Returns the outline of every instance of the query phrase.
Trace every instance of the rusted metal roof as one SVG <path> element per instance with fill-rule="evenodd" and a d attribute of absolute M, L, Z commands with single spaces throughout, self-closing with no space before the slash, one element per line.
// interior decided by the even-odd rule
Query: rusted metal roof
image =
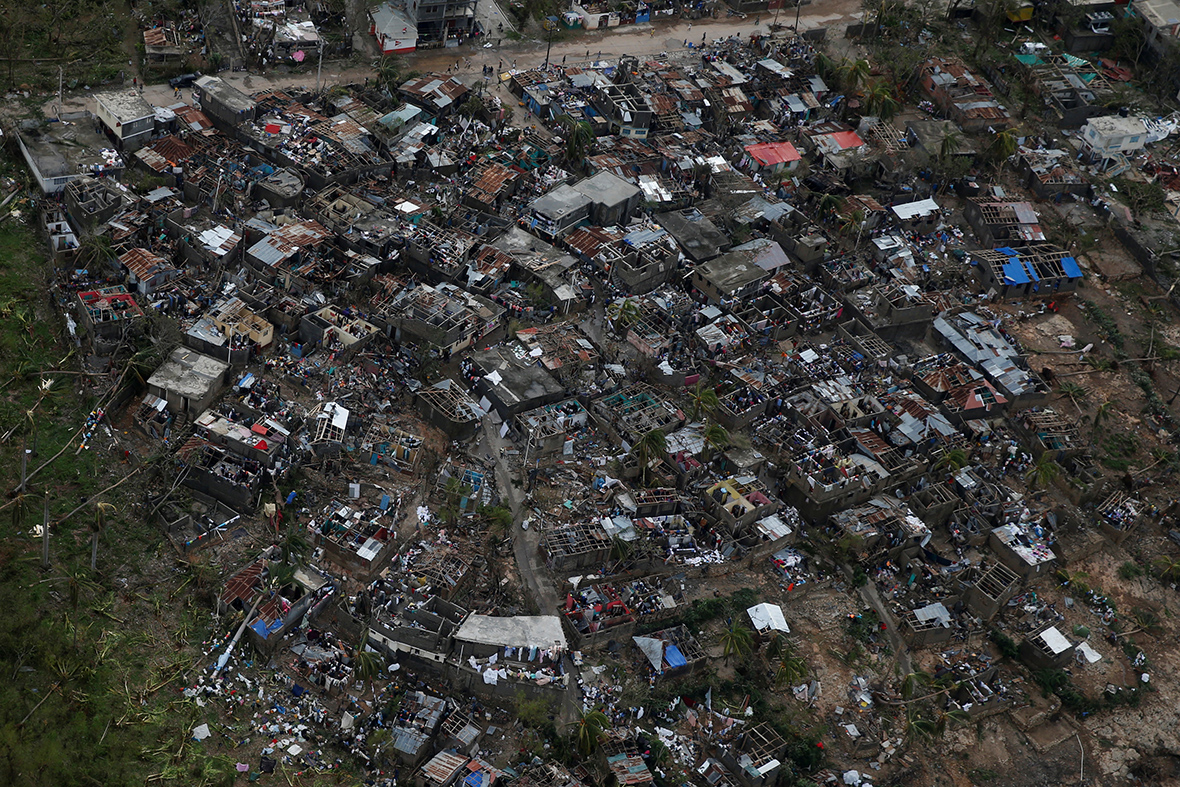
<path fill-rule="evenodd" d="M 139 248 L 132 248 L 119 257 L 119 261 L 124 266 L 141 281 L 147 280 L 158 273 L 175 269 L 166 260 L 145 249 Z"/>
<path fill-rule="evenodd" d="M 469 758 L 449 752 L 440 752 L 422 767 L 422 775 L 430 782 L 437 785 L 446 783 L 458 771 L 467 765 Z"/>
<path fill-rule="evenodd" d="M 520 172 L 498 163 L 491 163 L 481 170 L 470 190 L 471 196 L 480 202 L 486 204 L 492 202 L 507 185 L 515 181 L 519 177 Z"/>
<path fill-rule="evenodd" d="M 231 577 L 227 582 L 220 596 L 221 601 L 226 604 L 231 604 L 236 600 L 240 600 L 243 604 L 250 605 L 253 599 L 255 589 L 260 584 L 262 572 L 266 564 L 265 560 L 261 559 L 244 568 Z"/>
<path fill-rule="evenodd" d="M 198 132 L 212 131 L 212 123 L 201 111 L 187 104 L 172 109 L 183 124 L 191 130 Z"/>

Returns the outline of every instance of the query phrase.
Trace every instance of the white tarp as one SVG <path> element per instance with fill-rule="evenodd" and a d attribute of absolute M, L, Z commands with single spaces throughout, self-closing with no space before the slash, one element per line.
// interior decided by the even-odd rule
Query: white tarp
<path fill-rule="evenodd" d="M 790 630 L 780 606 L 766 603 L 761 603 L 746 609 L 756 630 L 761 631 L 772 630 L 789 634 Z"/>
<path fill-rule="evenodd" d="M 938 212 L 940 208 L 933 198 L 925 199 L 901 205 L 892 206 L 892 210 L 900 219 L 905 220 L 933 214 Z"/>
<path fill-rule="evenodd" d="M 648 637 L 633 636 L 633 640 L 637 646 L 646 656 L 657 672 L 662 670 L 664 643 L 660 640 Z"/>
<path fill-rule="evenodd" d="M 1062 653 L 1071 647 L 1069 642 L 1056 627 L 1051 627 L 1041 632 L 1040 637 L 1055 655 Z"/>

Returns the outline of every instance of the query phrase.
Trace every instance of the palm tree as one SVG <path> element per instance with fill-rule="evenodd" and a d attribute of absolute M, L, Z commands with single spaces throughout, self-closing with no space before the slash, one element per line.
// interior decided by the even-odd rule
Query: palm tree
<path fill-rule="evenodd" d="M 646 484 L 651 462 L 656 459 L 663 459 L 667 454 L 667 444 L 665 432 L 659 429 L 653 429 L 642 436 L 632 449 L 632 453 L 640 464 L 643 479 Z"/>
<path fill-rule="evenodd" d="M 866 59 L 860 59 L 853 61 L 845 59 L 840 65 L 838 71 L 846 91 L 854 93 L 867 82 L 872 68 Z"/>
<path fill-rule="evenodd" d="M 953 721 L 959 723 L 966 722 L 970 717 L 965 711 L 954 709 L 956 710 L 943 710 L 937 714 L 934 724 L 934 732 L 935 736 L 940 738 L 944 735 L 949 723 Z"/>
<path fill-rule="evenodd" d="M 1165 581 L 1174 581 L 1180 579 L 1180 558 L 1175 558 L 1164 556 L 1154 560 L 1155 565 L 1160 569 L 1160 578 Z"/>
<path fill-rule="evenodd" d="M 309 545 L 305 535 L 305 531 L 303 527 L 292 522 L 285 531 L 281 547 L 281 555 L 283 564 L 290 564 L 293 557 L 297 562 L 305 556 Z"/>
<path fill-rule="evenodd" d="M 703 438 L 707 461 L 712 458 L 715 451 L 727 447 L 730 443 L 730 433 L 718 423 L 707 422 L 703 431 Z"/>
<path fill-rule="evenodd" d="M 113 250 L 110 237 L 106 235 L 96 235 L 92 234 L 83 239 L 79 244 L 75 256 L 75 265 L 79 267 L 94 268 L 100 267 L 105 263 L 115 259 L 117 255 Z"/>
<path fill-rule="evenodd" d="M 1088 390 L 1078 384 L 1070 382 L 1063 382 L 1058 385 L 1058 392 L 1071 400 L 1080 415 L 1081 411 L 1079 402 L 1087 399 L 1089 394 Z"/>
<path fill-rule="evenodd" d="M 1018 147 L 1017 139 L 1014 133 L 1010 129 L 1006 129 L 997 133 L 989 149 L 990 154 L 997 167 L 997 172 L 1002 171 L 1004 164 L 1016 151 Z"/>
<path fill-rule="evenodd" d="M 567 137 L 566 154 L 570 163 L 581 163 L 595 139 L 595 134 L 592 126 L 586 121 L 575 121 L 570 115 L 566 114 L 557 121 L 564 127 Z"/>
<path fill-rule="evenodd" d="M 900 691 L 903 698 L 909 700 L 931 683 L 931 676 L 927 673 L 920 671 L 916 671 L 908 674 L 903 678 Z"/>
<path fill-rule="evenodd" d="M 579 753 L 586 758 L 590 757 L 597 749 L 606 732 L 610 727 L 610 719 L 600 710 L 578 711 L 578 717 L 575 722 L 576 728 L 576 742 Z"/>
<path fill-rule="evenodd" d="M 1036 488 L 1045 486 L 1057 479 L 1060 469 L 1049 453 L 1045 452 L 1040 457 L 1025 473 L 1025 480 L 1031 487 Z"/>
<path fill-rule="evenodd" d="M 775 685 L 777 689 L 785 685 L 793 685 L 802 680 L 809 674 L 810 668 L 804 659 L 796 654 L 788 654 L 781 659 L 775 677 Z"/>
<path fill-rule="evenodd" d="M 900 104 L 894 95 L 891 86 L 882 79 L 871 83 L 866 93 L 866 106 L 870 114 L 879 117 L 882 121 L 887 121 L 895 117 L 900 109 Z"/>
<path fill-rule="evenodd" d="M 835 195 L 829 194 L 825 194 L 818 203 L 817 211 L 821 218 L 828 218 L 834 215 L 838 215 L 844 208 L 844 200 Z"/>
<path fill-rule="evenodd" d="M 1061 569 L 1056 572 L 1056 576 L 1063 587 L 1071 587 L 1081 594 L 1087 593 L 1090 589 L 1088 585 L 1085 581 L 1089 576 L 1086 572 L 1078 571 L 1071 572 L 1065 569 Z"/>
<path fill-rule="evenodd" d="M 720 400 L 714 387 L 706 384 L 703 380 L 698 380 L 690 393 L 692 404 L 692 411 L 691 420 L 695 421 L 703 414 L 713 415 L 720 408 Z"/>
<path fill-rule="evenodd" d="M 936 723 L 924 717 L 917 708 L 907 707 L 905 711 L 904 724 L 904 736 L 907 743 L 912 744 L 933 738 L 937 729 Z"/>
<path fill-rule="evenodd" d="M 751 652 L 753 645 L 753 633 L 737 619 L 731 619 L 730 623 L 722 633 L 720 639 L 723 649 L 724 660 L 727 665 L 731 656 L 742 658 L 746 656 Z"/>
<path fill-rule="evenodd" d="M 96 571 L 99 539 L 106 526 L 108 513 L 113 513 L 117 510 L 115 506 L 109 503 L 104 502 L 100 502 L 96 504 L 95 514 L 92 526 L 91 545 L 92 550 L 90 568 L 92 572 Z"/>
<path fill-rule="evenodd" d="M 621 301 L 617 301 L 611 304 L 607 310 L 607 316 L 617 325 L 616 330 L 627 327 L 636 323 L 640 318 L 640 311 L 636 302 L 630 298 L 626 298 Z"/>
<path fill-rule="evenodd" d="M 962 146 L 963 137 L 960 131 L 952 129 L 947 131 L 940 144 L 939 152 L 938 156 L 940 161 L 944 162 L 952 156 L 959 152 Z"/>
<path fill-rule="evenodd" d="M 1109 399 L 1097 406 L 1093 416 L 1091 438 L 1091 442 L 1094 443 L 1099 430 L 1104 423 L 1108 420 L 1112 413 L 1113 407 L 1113 402 Z"/>
<path fill-rule="evenodd" d="M 405 61 L 398 55 L 384 55 L 376 68 L 376 83 L 378 88 L 388 90 L 391 94 L 395 93 L 401 82 Z"/>
<path fill-rule="evenodd" d="M 934 465 L 934 470 L 945 470 L 952 473 L 962 469 L 967 465 L 968 459 L 966 452 L 960 448 L 955 448 L 943 451 L 939 458 Z"/>
<path fill-rule="evenodd" d="M 367 684 L 371 691 L 373 682 L 384 669 L 386 664 L 379 654 L 367 649 L 369 630 L 366 629 L 358 647 L 355 659 L 354 673 L 357 679 Z"/>

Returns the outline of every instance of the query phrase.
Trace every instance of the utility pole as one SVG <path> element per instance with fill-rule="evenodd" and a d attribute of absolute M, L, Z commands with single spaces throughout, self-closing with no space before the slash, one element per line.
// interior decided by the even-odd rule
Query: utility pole
<path fill-rule="evenodd" d="M 59 83 L 58 98 L 57 113 L 60 120 L 62 100 L 63 102 L 63 67 L 59 64 Z"/>
<path fill-rule="evenodd" d="M 546 28 L 549 32 L 546 55 L 544 67 L 546 71 L 549 67 L 550 55 L 553 31 L 556 25 L 549 20 L 545 21 Z"/>
<path fill-rule="evenodd" d="M 44 510 L 42 536 L 42 564 L 43 568 L 48 568 L 50 564 L 49 555 L 49 533 L 50 525 L 48 495 L 43 498 Z"/>
<path fill-rule="evenodd" d="M 323 40 L 321 38 L 318 49 L 319 53 L 317 71 L 316 93 L 318 93 L 320 89 L 321 76 L 322 72 L 322 64 L 324 44 Z"/>

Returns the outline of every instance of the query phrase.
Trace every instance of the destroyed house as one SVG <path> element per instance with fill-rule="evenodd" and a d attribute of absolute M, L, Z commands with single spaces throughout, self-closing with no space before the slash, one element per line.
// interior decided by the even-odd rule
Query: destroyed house
<path fill-rule="evenodd" d="M 365 458 L 370 465 L 382 464 L 406 474 L 412 474 L 416 471 L 422 452 L 423 439 L 419 436 L 403 429 L 392 423 L 374 419 L 370 425 L 361 443 L 361 456 Z"/>
<path fill-rule="evenodd" d="M 258 462 L 238 455 L 195 434 L 176 451 L 177 459 L 185 469 L 183 480 L 184 485 L 202 494 L 217 500 L 240 512 L 252 511 L 256 503 L 256 495 L 261 485 L 263 466 Z"/>
<path fill-rule="evenodd" d="M 330 184 L 355 180 L 362 173 L 390 166 L 378 152 L 369 131 L 344 114 L 329 118 L 301 105 L 274 99 L 274 108 L 260 109 L 258 122 L 245 123 L 239 131 L 241 138 L 278 166 L 294 168 L 304 176 L 309 187 L 319 190 Z"/>
<path fill-rule="evenodd" d="M 465 192 L 463 198 L 464 204 L 488 212 L 496 212 L 505 200 L 515 193 L 521 174 L 519 170 L 510 168 L 495 162 L 489 162 L 476 171 L 472 177 L 470 186 Z"/>
<path fill-rule="evenodd" d="M 445 354 L 456 353 L 468 348 L 495 324 L 495 318 L 487 314 L 494 305 L 449 284 L 433 287 L 424 284 L 411 288 L 404 289 L 390 301 L 382 305 L 381 315 L 394 331 L 393 338 L 400 343 L 409 339 L 437 349 Z"/>
<path fill-rule="evenodd" d="M 989 546 L 1005 566 L 1026 581 L 1031 580 L 1039 575 L 1048 575 L 1055 566 L 1057 558 L 1047 539 L 1037 533 L 1032 525 L 1013 522 L 993 529 L 989 537 Z"/>
<path fill-rule="evenodd" d="M 576 375 L 583 368 L 596 362 L 600 357 L 592 342 L 575 326 L 568 323 L 551 323 L 545 326 L 518 330 L 515 336 L 529 349 L 529 358 L 536 358 L 538 363 L 547 370 L 563 376 L 563 370 Z"/>
<path fill-rule="evenodd" d="M 587 649 L 614 640 L 624 639 L 633 633 L 636 623 L 641 620 L 646 624 L 670 615 L 676 609 L 676 602 L 653 577 L 619 584 L 602 584 L 581 586 L 568 593 L 565 601 L 557 607 L 573 647 Z"/>
<path fill-rule="evenodd" d="M 191 50 L 186 44 L 183 36 L 172 23 L 162 26 L 144 30 L 143 35 L 144 50 L 150 60 L 164 62 L 174 58 L 178 60 L 186 56 Z"/>
<path fill-rule="evenodd" d="M 390 253 L 392 245 L 400 240 L 400 218 L 369 201 L 336 185 L 324 191 L 308 202 L 307 210 L 323 226 L 334 233 L 350 248 L 384 258 Z"/>
<path fill-rule="evenodd" d="M 284 225 L 250 246 L 246 251 L 246 260 L 263 275 L 272 274 L 281 268 L 293 268 L 310 252 L 331 238 L 331 233 L 316 221 L 302 221 Z"/>
<path fill-rule="evenodd" d="M 445 379 L 434 385 L 419 389 L 415 396 L 415 403 L 427 421 L 444 432 L 452 439 L 468 439 L 479 428 L 482 417 L 486 414 L 486 410 L 450 379 Z"/>
<path fill-rule="evenodd" d="M 426 763 L 416 775 L 415 783 L 421 787 L 453 787 L 466 771 L 471 758 L 448 751 L 438 753 Z"/>
<path fill-rule="evenodd" d="M 80 324 L 93 335 L 108 338 L 118 338 L 132 323 L 143 319 L 145 315 L 133 296 L 122 286 L 113 286 L 106 288 L 78 293 Z"/>
<path fill-rule="evenodd" d="M 357 501 L 347 504 L 333 500 L 321 511 L 316 524 L 312 527 L 314 544 L 323 550 L 324 556 L 346 574 L 360 581 L 368 581 L 385 567 L 395 550 L 395 535 L 387 528 L 387 511 L 375 507 L 369 508 Z"/>
<path fill-rule="evenodd" d="M 438 670 L 451 647 L 451 638 L 466 615 L 466 610 L 435 595 L 418 604 L 404 607 L 397 611 L 396 618 L 390 619 L 384 608 L 375 611 L 370 623 L 370 637 L 373 644 L 384 648 L 388 657 L 392 659 L 412 658 L 416 664 Z M 367 592 L 362 603 L 369 604 Z"/>
<path fill-rule="evenodd" d="M 458 281 L 467 270 L 467 263 L 478 242 L 475 236 L 460 230 L 441 228 L 426 221 L 412 227 L 406 241 L 408 260 L 411 269 L 425 276 L 432 282 Z"/>
<path fill-rule="evenodd" d="M 964 207 L 964 216 L 986 249 L 1000 246 L 1021 245 L 1046 241 L 1040 225 L 1038 215 L 1030 203 L 998 200 L 990 198 L 968 199 Z"/>
<path fill-rule="evenodd" d="M 527 441 L 530 455 L 541 456 L 564 451 L 576 433 L 590 423 L 590 414 L 577 399 L 569 399 L 565 401 L 545 406 L 519 414 L 515 420 L 516 427 Z"/>
<path fill-rule="evenodd" d="M 673 404 L 665 400 L 653 387 L 640 383 L 594 401 L 593 408 L 599 418 L 613 428 L 618 435 L 630 443 L 634 443 L 653 430 L 660 430 L 666 433 L 679 426 L 685 419 L 684 413 Z"/>
<path fill-rule="evenodd" d="M 978 368 L 1004 395 L 1009 403 L 1021 408 L 1042 404 L 1048 398 L 1049 388 L 1041 379 L 1028 369 L 1018 350 L 989 322 L 973 312 L 964 312 L 954 315 L 944 312 L 932 321 L 934 332 L 968 362 Z"/>
<path fill-rule="evenodd" d="M 166 401 L 169 408 L 176 414 L 189 413 L 194 417 L 208 409 L 224 385 L 229 364 L 183 347 L 177 347 L 169 357 L 147 380 L 148 392 Z"/>
<path fill-rule="evenodd" d="M 303 352 L 307 352 L 312 347 L 321 347 L 330 352 L 338 355 L 342 352 L 354 353 L 360 350 L 379 334 L 379 328 L 362 318 L 349 307 L 341 309 L 333 306 L 326 306 L 316 311 L 305 315 L 300 322 L 299 337 L 303 345 Z"/>
<path fill-rule="evenodd" d="M 464 102 L 469 91 L 466 85 L 456 77 L 450 77 L 442 74 L 430 73 L 406 82 L 399 87 L 398 92 L 405 100 L 423 109 L 433 117 L 445 117 L 455 113 Z"/>
<path fill-rule="evenodd" d="M 706 654 L 686 626 L 681 625 L 652 632 L 643 636 L 633 636 L 632 641 L 647 660 L 654 676 L 669 678 L 686 675 L 696 671 L 706 663 Z"/>
<path fill-rule="evenodd" d="M 928 60 L 920 66 L 919 79 L 922 90 L 932 101 L 967 133 L 979 133 L 988 129 L 1001 130 L 1009 126 L 1012 121 L 1005 108 L 996 101 L 988 82 L 972 73 L 962 62 L 956 59 L 950 60 L 937 57 Z"/>
<path fill-rule="evenodd" d="M 254 613 L 246 628 L 247 637 L 257 650 L 265 654 L 272 652 L 282 637 L 301 621 L 332 589 L 331 583 L 315 571 L 304 567 L 296 567 L 291 583 L 279 589 L 268 589 L 266 582 L 275 564 L 263 557 L 240 570 L 229 578 L 218 597 L 218 610 L 221 615 L 234 610 L 245 612 L 253 609 Z"/>
<path fill-rule="evenodd" d="M 1076 290 L 1083 278 L 1083 274 L 1077 261 L 1070 253 L 1051 244 L 1046 243 L 1016 248 L 1001 246 L 994 249 L 973 252 L 972 256 L 977 260 L 983 286 L 995 292 L 1003 300 L 1030 297 L 1053 297 Z"/>
<path fill-rule="evenodd" d="M 1124 491 L 1115 491 L 1104 500 L 1097 508 L 1097 515 L 1100 528 L 1105 536 L 1113 543 L 1122 544 L 1137 527 L 1142 517 L 1147 513 L 1148 507 L 1143 501 Z"/>
<path fill-rule="evenodd" d="M 766 787 L 775 783 L 784 755 L 786 744 L 770 726 L 762 723 L 738 733 L 729 740 L 717 743 L 714 754 L 733 774 L 743 787 Z"/>
<path fill-rule="evenodd" d="M 653 113 L 642 91 L 634 84 L 629 82 L 598 84 L 592 100 L 599 113 L 610 122 L 612 131 L 625 138 L 646 139 L 653 120 Z"/>
<path fill-rule="evenodd" d="M 1018 154 L 1019 158 L 1018 167 L 1027 177 L 1024 185 L 1039 198 L 1044 199 L 1052 198 L 1059 194 L 1072 194 L 1085 195 L 1089 193 L 1091 186 L 1088 179 L 1081 174 L 1074 166 L 1074 158 L 1069 151 L 1058 149 L 1033 149 L 1021 148 Z"/>
<path fill-rule="evenodd" d="M 588 567 L 601 566 L 609 559 L 612 548 L 611 540 L 597 518 L 589 522 L 572 523 L 548 529 L 541 534 L 540 551 L 545 557 L 548 569 L 559 572 L 566 572 Z"/>
<path fill-rule="evenodd" d="M 683 250 L 689 260 L 696 263 L 708 261 L 729 249 L 732 243 L 728 235 L 716 226 L 696 208 L 687 208 L 680 211 L 675 211 L 658 214 L 654 217 L 656 222 L 666 229 Z"/>
<path fill-rule="evenodd" d="M 717 516 L 720 523 L 724 524 L 731 534 L 737 535 L 758 520 L 773 514 L 779 508 L 779 503 L 755 476 L 724 478 L 703 491 L 703 498 L 707 509 Z"/>
<path fill-rule="evenodd" d="M 73 227 L 82 231 L 91 231 L 114 218 L 124 208 L 125 200 L 123 193 L 115 186 L 102 179 L 87 176 L 69 180 L 64 186 L 64 198 L 65 208 Z"/>

